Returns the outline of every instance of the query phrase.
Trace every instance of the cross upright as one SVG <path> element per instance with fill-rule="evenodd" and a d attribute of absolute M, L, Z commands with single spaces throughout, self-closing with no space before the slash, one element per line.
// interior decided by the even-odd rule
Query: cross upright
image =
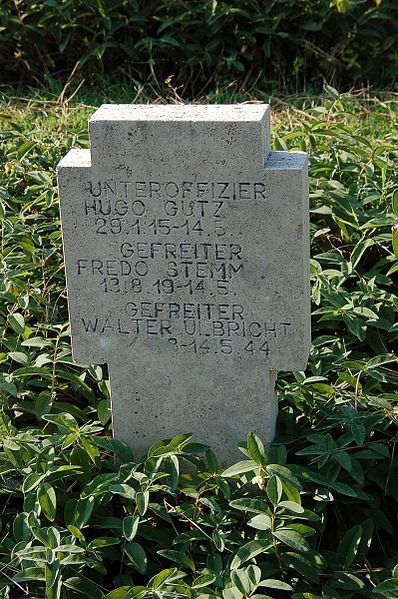
<path fill-rule="evenodd" d="M 307 363 L 310 340 L 309 264 L 307 158 L 304 152 L 271 152 L 268 104 L 238 105 L 102 105 L 90 120 L 90 149 L 72 149 L 58 165 L 61 214 L 73 353 L 76 363 L 105 363 L 109 365 L 114 436 L 126 442 L 138 457 L 155 441 L 184 432 L 194 432 L 194 439 L 209 443 L 225 464 L 235 459 L 237 443 L 251 430 L 267 441 L 273 440 L 277 410 L 275 375 L 278 370 L 303 370 Z"/>

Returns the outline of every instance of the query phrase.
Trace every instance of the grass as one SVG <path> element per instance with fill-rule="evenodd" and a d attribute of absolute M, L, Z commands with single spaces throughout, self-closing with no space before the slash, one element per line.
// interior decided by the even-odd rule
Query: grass
<path fill-rule="evenodd" d="M 1 118 L 12 119 L 25 129 L 36 129 L 38 133 L 70 130 L 83 131 L 87 129 L 87 121 L 95 110 L 103 103 L 143 103 L 158 102 L 185 103 L 171 83 L 162 89 L 156 89 L 151 86 L 132 89 L 124 83 L 117 83 L 105 85 L 103 81 L 97 89 L 89 86 L 73 89 L 65 87 L 55 80 L 50 80 L 51 84 L 45 89 L 15 89 L 5 86 L 0 86 L 0 102 Z M 326 86 L 324 96 L 294 95 L 281 98 L 256 90 L 248 92 L 237 89 L 234 82 L 188 103 L 208 103 L 265 102 L 271 104 L 272 109 L 273 128 L 288 122 L 290 127 L 300 122 L 303 117 L 317 119 L 328 118 L 327 109 L 325 114 L 325 100 L 337 100 L 345 106 L 339 115 L 339 120 L 344 122 L 349 127 L 357 127 L 358 134 L 369 135 L 376 140 L 396 135 L 398 120 L 398 93 L 362 89 L 340 95 L 332 88 Z M 329 114 L 329 118 L 335 118 L 335 115 Z"/>

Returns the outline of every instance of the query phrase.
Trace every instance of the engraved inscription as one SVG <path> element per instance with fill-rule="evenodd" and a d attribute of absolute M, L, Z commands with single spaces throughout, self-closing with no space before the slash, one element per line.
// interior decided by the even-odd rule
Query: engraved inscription
<path fill-rule="evenodd" d="M 241 281 L 250 260 L 240 243 L 227 228 L 225 214 L 235 202 L 263 202 L 268 198 L 264 182 L 232 181 L 193 181 L 188 179 L 183 181 L 129 180 L 88 181 L 84 190 L 84 217 L 88 228 L 95 236 L 104 238 L 102 255 L 80 255 L 75 262 L 75 276 L 89 285 L 93 292 L 111 300 L 112 295 L 125 298 L 123 313 L 104 315 L 88 314 L 81 318 L 81 326 L 86 335 L 116 335 L 131 339 L 138 338 L 156 341 L 158 348 L 175 352 L 188 351 L 198 354 L 249 355 L 267 358 L 277 343 L 289 336 L 290 322 L 274 322 L 252 314 L 249 308 L 239 301 L 234 283 Z"/>

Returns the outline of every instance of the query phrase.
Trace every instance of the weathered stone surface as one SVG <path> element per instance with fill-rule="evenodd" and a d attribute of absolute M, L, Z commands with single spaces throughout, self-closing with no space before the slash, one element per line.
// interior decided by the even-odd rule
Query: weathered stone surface
<path fill-rule="evenodd" d="M 74 360 L 83 363 L 108 363 L 110 370 L 114 435 L 128 443 L 138 456 L 156 440 L 191 430 L 197 440 L 209 442 L 226 463 L 235 458 L 233 447 L 251 430 L 267 440 L 273 439 L 277 409 L 274 387 L 275 371 L 303 369 L 307 362 L 310 338 L 308 199 L 306 154 L 270 151 L 268 105 L 212 106 L 104 106 L 90 120 L 91 150 L 71 150 L 58 166 L 64 247 Z"/>

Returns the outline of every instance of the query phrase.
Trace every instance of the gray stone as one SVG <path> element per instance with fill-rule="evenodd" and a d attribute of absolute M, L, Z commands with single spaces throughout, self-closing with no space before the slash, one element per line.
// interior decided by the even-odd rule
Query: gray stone
<path fill-rule="evenodd" d="M 90 118 L 90 150 L 72 149 L 58 166 L 62 225 L 74 361 L 82 363 L 109 363 L 114 435 L 129 444 L 138 457 L 155 441 L 184 432 L 194 432 L 194 439 L 210 444 L 226 464 L 237 458 L 236 445 L 252 430 L 267 442 L 274 438 L 277 403 L 274 387 L 276 370 L 305 369 L 310 341 L 308 198 L 306 153 L 271 152 L 268 105 L 249 105 L 176 106 L 104 105 Z"/>

